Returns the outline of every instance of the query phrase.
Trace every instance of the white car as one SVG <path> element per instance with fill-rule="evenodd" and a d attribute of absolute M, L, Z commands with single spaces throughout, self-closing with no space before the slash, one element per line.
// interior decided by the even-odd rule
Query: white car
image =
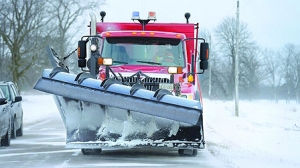
<path fill-rule="evenodd" d="M 5 97 L 3 93 L 0 88 L 0 142 L 1 140 L 0 146 L 10 146 L 11 134 L 11 117 L 10 108 L 6 98 Z"/>
<path fill-rule="evenodd" d="M 22 97 L 20 96 L 19 91 L 17 87 L 13 82 L 5 81 L 1 81 L 0 84 L 0 91 L 1 89 L 4 95 L 7 100 L 9 107 L 10 105 L 11 121 L 11 138 L 13 139 L 17 137 L 18 136 L 23 136 L 23 112 L 22 105 L 21 100 L 22 102 Z"/>

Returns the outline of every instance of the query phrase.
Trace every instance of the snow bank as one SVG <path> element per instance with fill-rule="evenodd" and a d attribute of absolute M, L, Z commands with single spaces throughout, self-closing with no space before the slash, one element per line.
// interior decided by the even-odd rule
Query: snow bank
<path fill-rule="evenodd" d="M 300 162 L 299 158 L 300 154 L 300 106 L 292 102 L 287 105 L 284 101 L 277 103 L 269 101 L 240 101 L 240 117 L 234 117 L 234 102 L 212 101 L 204 98 L 204 114 L 205 130 L 206 148 L 215 156 L 229 167 L 300 167 Z M 23 100 L 22 104 L 24 112 L 24 124 L 28 124 L 49 119 L 56 117 L 60 118 L 59 114 L 52 96 L 48 94 L 33 95 L 27 94 L 23 94 Z"/>
<path fill-rule="evenodd" d="M 206 126 L 206 134 L 207 149 L 221 160 L 230 166 L 239 167 L 300 167 L 300 163 L 299 159 L 300 153 L 300 105 L 295 103 L 286 104 L 284 101 L 278 103 L 274 103 L 270 101 L 254 101 L 250 102 L 246 101 L 240 101 L 240 117 L 234 117 L 234 102 L 211 101 L 206 99 L 204 101 L 204 118 Z"/>
<path fill-rule="evenodd" d="M 56 107 L 56 105 L 53 99 L 52 95 L 46 94 L 33 95 L 29 94 L 23 94 L 22 97 L 23 116 L 23 120 L 24 124 L 28 124 L 33 123 L 38 121 L 42 121 L 47 119 L 51 119 L 53 117 L 59 117 L 59 113 Z"/>

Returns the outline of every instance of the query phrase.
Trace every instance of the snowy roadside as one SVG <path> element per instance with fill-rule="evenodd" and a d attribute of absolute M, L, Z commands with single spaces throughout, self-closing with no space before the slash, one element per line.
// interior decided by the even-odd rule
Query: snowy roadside
<path fill-rule="evenodd" d="M 300 106 L 292 102 L 289 105 L 284 102 L 275 103 L 268 101 L 240 101 L 240 117 L 233 116 L 234 112 L 234 102 L 212 101 L 204 98 L 204 115 L 206 148 L 222 162 L 229 167 L 300 167 L 300 163 L 299 159 L 300 153 L 299 146 L 300 148 Z M 55 117 L 61 118 L 51 94 L 23 94 L 23 99 L 22 104 L 24 112 L 24 125 L 46 120 Z"/>
<path fill-rule="evenodd" d="M 300 124 L 300 105 L 293 102 L 287 104 L 282 101 L 277 104 L 269 101 L 240 101 L 240 117 L 234 117 L 234 102 L 212 101 L 204 99 L 204 117 L 206 128 L 205 136 L 208 150 L 222 161 L 234 167 L 300 167 L 300 162 L 299 160 L 300 152 L 299 148 L 300 144 L 300 128 L 298 127 Z"/>
<path fill-rule="evenodd" d="M 22 94 L 22 99 L 23 115 L 23 119 L 24 125 L 33 123 L 53 118 L 54 117 L 60 117 L 54 101 L 52 95 L 48 94 L 31 94 L 25 93 L 27 94 Z"/>

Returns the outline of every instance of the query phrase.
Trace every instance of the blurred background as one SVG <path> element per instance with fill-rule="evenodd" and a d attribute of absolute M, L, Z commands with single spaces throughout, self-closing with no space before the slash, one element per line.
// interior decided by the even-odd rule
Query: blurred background
<path fill-rule="evenodd" d="M 232 100 L 234 96 L 234 65 L 236 29 L 237 0 L 231 0 L 218 1 L 214 0 L 209 1 L 199 0 L 150 0 L 88 0 L 82 1 L 74 0 L 0 0 L 0 81 L 14 81 L 22 91 L 30 91 L 44 68 L 51 68 L 45 48 L 48 44 L 56 51 L 58 56 L 62 57 L 70 55 L 68 66 L 72 72 L 72 66 L 76 67 L 77 61 L 77 53 L 73 52 L 77 47 L 77 42 L 80 37 L 89 33 L 89 13 L 93 11 L 98 14 L 102 10 L 106 11 L 105 22 L 130 22 L 132 11 L 139 11 L 142 18 L 146 18 L 149 11 L 156 11 L 157 22 L 185 22 L 184 13 L 191 12 L 190 23 L 200 23 L 200 37 L 206 38 L 210 44 L 210 65 L 211 71 L 201 76 L 203 96 L 211 99 Z M 263 0 L 240 0 L 239 17 L 240 32 L 239 37 L 239 80 L 240 98 L 249 100 L 260 99 L 295 101 L 299 103 L 300 85 L 300 22 L 296 19 L 300 18 L 300 11 L 296 7 L 300 7 L 300 2 L 296 0 L 281 1 Z"/>

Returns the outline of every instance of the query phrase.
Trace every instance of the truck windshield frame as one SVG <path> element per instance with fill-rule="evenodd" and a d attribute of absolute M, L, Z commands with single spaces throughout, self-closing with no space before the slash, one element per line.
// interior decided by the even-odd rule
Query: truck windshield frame
<path fill-rule="evenodd" d="M 178 66 L 185 67 L 186 63 L 186 54 L 184 51 L 184 42 L 180 39 L 171 38 L 153 37 L 120 37 L 107 37 L 103 38 L 102 49 L 100 55 L 105 58 L 113 58 L 113 65 L 127 64 L 132 65 L 136 65 L 167 66 Z"/>

